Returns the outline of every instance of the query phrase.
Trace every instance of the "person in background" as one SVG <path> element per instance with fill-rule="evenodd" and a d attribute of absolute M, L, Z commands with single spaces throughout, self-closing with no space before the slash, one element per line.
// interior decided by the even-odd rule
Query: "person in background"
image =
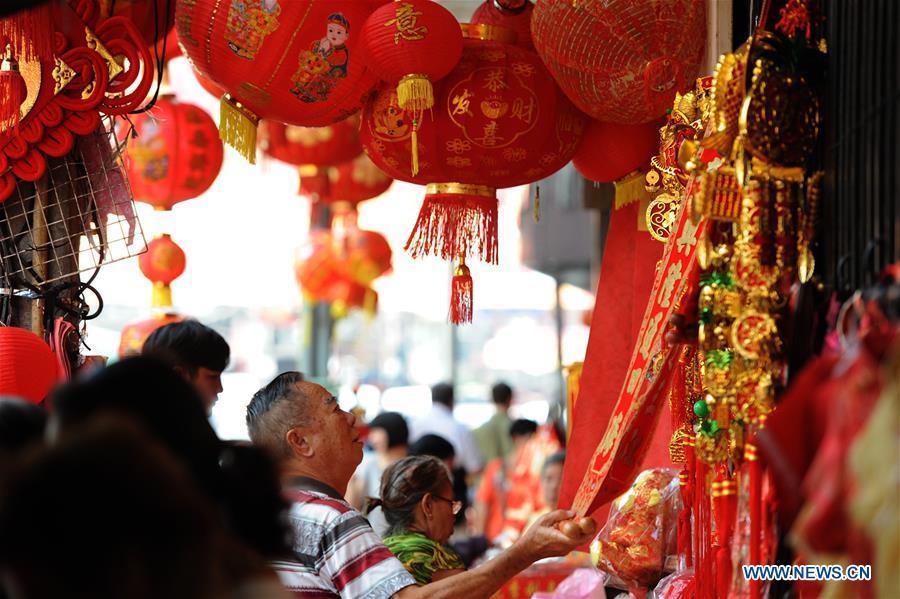
<path fill-rule="evenodd" d="M 468 493 L 468 486 L 466 472 L 462 467 L 457 466 L 456 454 L 453 445 L 443 437 L 433 434 L 427 434 L 422 437 L 411 446 L 409 451 L 409 455 L 422 455 L 435 457 L 444 462 L 451 474 L 452 487 L 454 500 L 460 501 L 463 507 L 456 518 L 457 524 L 463 524 L 465 517 L 465 513 L 470 504 Z"/>
<path fill-rule="evenodd" d="M 201 397 L 207 414 L 211 413 L 212 408 L 222 390 L 221 374 L 227 368 L 230 358 L 230 349 L 226 341 L 219 333 L 195 320 L 185 320 L 163 326 L 149 335 L 143 346 L 142 355 L 153 357 L 166 361 L 195 388 Z"/>
<path fill-rule="evenodd" d="M 419 455 L 404 458 L 385 471 L 381 486 L 381 499 L 372 501 L 370 506 L 381 505 L 388 524 L 388 533 L 384 540 L 385 544 L 415 579 L 417 584 L 424 585 L 465 571 L 465 565 L 460 555 L 447 544 L 454 530 L 455 515 L 460 511 L 462 503 L 453 499 L 450 473 L 442 461 L 432 456 Z"/>
<path fill-rule="evenodd" d="M 335 597 L 368 599 L 392 597 L 398 599 L 445 599 L 451 597 L 489 597 L 507 581 L 535 560 L 568 553 L 591 538 L 595 524 L 587 518 L 566 535 L 556 526 L 574 516 L 574 512 L 558 511 L 545 517 L 508 550 L 481 567 L 421 587 L 379 539 L 363 516 L 343 500 L 349 481 L 362 458 L 362 445 L 354 417 L 340 408 L 334 395 L 321 386 L 305 381 L 300 373 L 288 372 L 280 375 L 254 395 L 247 408 L 247 422 L 251 440 L 278 457 L 286 493 L 293 502 L 290 517 L 296 531 L 293 558 L 273 562 L 284 584 L 299 596 Z"/>
<path fill-rule="evenodd" d="M 514 467 L 517 455 L 520 450 L 537 431 L 537 423 L 533 421 L 524 419 L 519 419 L 512 422 L 508 431 L 513 443 L 513 451 L 504 457 L 499 457 L 490 462 L 486 467 L 475 497 L 475 508 L 474 531 L 478 534 L 483 534 L 490 540 L 497 538 L 503 530 L 508 497 L 509 473 Z"/>
<path fill-rule="evenodd" d="M 432 408 L 426 415 L 413 421 L 411 429 L 410 439 L 414 442 L 428 434 L 435 434 L 449 441 L 454 448 L 458 465 L 465 469 L 466 473 L 471 476 L 477 474 L 482 468 L 482 460 L 476 443 L 471 431 L 463 424 L 454 419 L 453 413 L 454 401 L 454 391 L 452 385 L 442 383 L 432 387 Z"/>
<path fill-rule="evenodd" d="M 43 441 L 48 416 L 44 408 L 33 403 L 18 398 L 8 397 L 0 397 L 0 459 L 7 457 L 13 458 L 29 446 Z"/>
<path fill-rule="evenodd" d="M 379 497 L 382 474 L 390 466 L 407 455 L 409 431 L 405 418 L 401 414 L 394 412 L 385 412 L 375 417 L 369 424 L 368 442 L 373 451 L 364 453 L 363 460 L 353 477 L 348 487 L 347 500 L 355 509 L 363 511 L 368 497 Z M 386 531 L 387 525 L 381 509 L 376 509 L 368 514 L 370 524 L 381 537 Z"/>
<path fill-rule="evenodd" d="M 542 468 L 540 481 L 543 498 L 548 510 L 556 510 L 558 505 L 564 466 L 566 455 L 566 451 L 560 451 L 547 458 Z"/>
<path fill-rule="evenodd" d="M 474 431 L 474 435 L 485 464 L 489 463 L 498 458 L 505 458 L 513 449 L 513 442 L 510 436 L 510 428 L 512 421 L 508 414 L 513 398 L 513 393 L 511 387 L 505 383 L 500 382 L 494 385 L 491 390 L 492 400 L 496 411 L 487 422 Z"/>

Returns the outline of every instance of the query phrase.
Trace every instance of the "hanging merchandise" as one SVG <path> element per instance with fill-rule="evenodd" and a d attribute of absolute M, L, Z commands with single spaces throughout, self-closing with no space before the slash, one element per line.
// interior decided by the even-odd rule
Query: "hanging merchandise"
<path fill-rule="evenodd" d="M 530 51 L 535 51 L 531 31 L 531 20 L 534 9 L 534 5 L 531 0 L 486 0 L 477 7 L 471 18 L 472 24 L 494 25 L 512 29 L 516 34 L 515 44 Z"/>
<path fill-rule="evenodd" d="M 208 190 L 220 172 L 223 160 L 223 146 L 218 137 L 214 121 L 205 111 L 194 105 L 181 102 L 170 95 L 159 97 L 153 110 L 132 117 L 135 135 L 129 142 L 125 156 L 125 163 L 135 199 L 149 204 L 158 210 L 171 210 L 175 204 L 199 196 Z"/>
<path fill-rule="evenodd" d="M 362 106 L 377 77 L 367 66 L 361 44 L 361 29 L 368 16 L 387 0 L 265 0 L 251 3 L 235 0 L 177 0 L 176 24 L 179 40 L 196 70 L 224 89 L 220 127 L 222 139 L 234 147 L 251 162 L 255 162 L 256 126 L 261 118 L 307 127 L 324 126 L 344 120 Z"/>
<path fill-rule="evenodd" d="M 367 153 L 376 165 L 392 178 L 427 185 L 425 200 L 406 247 L 414 258 L 435 254 L 445 260 L 476 258 L 496 265 L 498 257 L 496 189 L 525 184 L 548 176 L 563 167 L 577 150 L 586 120 L 559 91 L 537 56 L 511 44 L 513 32 L 498 27 L 463 25 L 464 41 L 463 57 L 452 73 L 436 84 L 434 119 L 418 133 L 420 168 L 417 177 L 410 176 L 410 154 L 413 116 L 399 107 L 395 87 L 386 85 L 366 104 L 360 136 Z M 457 292 L 451 302 L 471 302 L 471 297 Z"/>
<path fill-rule="evenodd" d="M 627 124 L 647 123 L 660 118 L 671 105 L 676 92 L 686 91 L 697 77 L 704 54 L 706 35 L 706 0 L 664 0 L 657 2 L 642 0 L 582 0 L 537 0 L 532 18 L 532 31 L 535 47 L 565 93 L 582 111 L 599 120 Z"/>
<path fill-rule="evenodd" d="M 57 380 L 58 367 L 53 352 L 45 341 L 30 331 L 14 327 L 0 326 L 0 396 L 23 398 L 37 404 L 44 400 Z"/>
<path fill-rule="evenodd" d="M 363 45 L 372 69 L 385 81 L 396 84 L 398 107 L 410 116 L 411 175 L 416 176 L 419 169 L 417 136 L 426 110 L 431 110 L 434 105 L 433 83 L 448 75 L 458 63 L 462 54 L 463 38 L 455 17 L 445 8 L 430 0 L 402 0 L 384 6 L 376 10 L 365 23 L 363 31 Z"/>

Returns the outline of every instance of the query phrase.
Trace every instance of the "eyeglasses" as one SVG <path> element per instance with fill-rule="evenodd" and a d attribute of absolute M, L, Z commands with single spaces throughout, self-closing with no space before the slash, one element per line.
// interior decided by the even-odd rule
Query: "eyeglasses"
<path fill-rule="evenodd" d="M 457 515 L 461 510 L 463 505 L 462 501 L 449 499 L 436 494 L 431 495 L 437 499 L 448 502 L 451 506 L 451 510 L 453 515 Z"/>

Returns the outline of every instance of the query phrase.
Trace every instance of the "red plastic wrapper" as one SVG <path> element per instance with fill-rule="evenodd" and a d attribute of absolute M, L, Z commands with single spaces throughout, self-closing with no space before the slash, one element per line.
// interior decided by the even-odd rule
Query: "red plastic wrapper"
<path fill-rule="evenodd" d="M 665 574 L 667 558 L 677 553 L 677 521 L 681 503 L 677 469 L 658 468 L 642 471 L 629 490 L 614 501 L 606 524 L 591 544 L 592 561 L 597 568 L 621 580 L 629 590 L 652 589 Z"/>
<path fill-rule="evenodd" d="M 682 570 L 669 575 L 662 579 L 658 584 L 654 590 L 654 597 L 657 599 L 693 599 L 695 596 L 695 582 L 693 570 Z"/>

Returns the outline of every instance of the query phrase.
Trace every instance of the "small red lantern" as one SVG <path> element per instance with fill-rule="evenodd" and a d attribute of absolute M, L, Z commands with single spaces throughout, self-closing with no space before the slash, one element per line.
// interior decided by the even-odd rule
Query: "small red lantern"
<path fill-rule="evenodd" d="M 378 8 L 365 23 L 363 30 L 363 44 L 372 67 L 384 80 L 397 85 L 397 104 L 411 116 L 411 147 L 412 151 L 411 170 L 413 177 L 418 173 L 417 134 L 424 111 L 434 107 L 433 82 L 439 80 L 451 72 L 462 56 L 463 38 L 455 17 L 445 8 L 430 0 L 400 0 Z"/>
<path fill-rule="evenodd" d="M 368 68 L 362 48 L 360 31 L 369 14 L 388 0 L 257 0 L 253 2 L 210 0 L 177 0 L 176 25 L 180 42 L 196 69 L 228 92 L 223 99 L 220 130 L 223 140 L 235 147 L 251 162 L 255 160 L 256 125 L 261 118 L 302 126 L 324 126 L 343 120 L 360 108 L 378 77 Z"/>
<path fill-rule="evenodd" d="M 377 232 L 355 228 L 350 228 L 344 242 L 344 266 L 351 279 L 360 284 L 368 286 L 377 278 L 391 271 L 392 251 L 390 245 L 384 236 Z"/>
<path fill-rule="evenodd" d="M 184 252 L 171 238 L 169 234 L 164 234 L 150 241 L 147 251 L 139 256 L 139 264 L 141 271 L 153 284 L 153 299 L 152 304 L 156 307 L 171 306 L 172 302 L 170 284 L 185 272 L 186 265 L 186 256 Z"/>
<path fill-rule="evenodd" d="M 143 345 L 149 335 L 159 328 L 166 325 L 184 320 L 183 316 L 172 313 L 159 313 L 147 319 L 128 324 L 122 329 L 120 337 L 120 343 L 118 349 L 118 356 L 120 359 L 131 356 L 138 355 L 142 352 Z"/>
<path fill-rule="evenodd" d="M 661 117 L 672 104 L 676 92 L 682 92 L 693 85 L 703 59 L 706 36 L 706 0 L 617 0 L 574 2 L 570 0 L 537 0 L 532 18 L 532 34 L 535 47 L 565 93 L 581 110 L 593 117 L 604 121 L 635 124 L 649 122 Z"/>
<path fill-rule="evenodd" d="M 365 107 L 360 135 L 366 152 L 379 168 L 393 178 L 426 185 L 426 196 L 416 224 L 405 248 L 415 257 L 432 254 L 449 261 L 474 256 L 491 263 L 498 262 L 496 189 L 525 184 L 551 175 L 566 164 L 578 148 L 586 120 L 558 89 L 537 55 L 509 43 L 515 36 L 510 30 L 484 25 L 463 25 L 465 38 L 463 56 L 456 68 L 435 86 L 434 124 L 419 132 L 420 166 L 418 176 L 411 176 L 408 167 L 413 118 L 398 106 L 396 90 L 384 86 Z M 453 304 L 472 301 L 461 294 L 462 286 L 454 286 Z M 462 285 L 468 275 L 463 265 L 456 280 Z M 464 315 L 469 311 L 460 309 L 450 313 Z"/>
<path fill-rule="evenodd" d="M 592 120 L 586 129 L 583 142 L 573 159 L 573 163 L 577 171 L 587 179 L 599 182 L 614 182 L 649 162 L 650 158 L 659 151 L 659 123 L 655 122 L 636 125 L 627 125 L 603 122 Z"/>
<path fill-rule="evenodd" d="M 362 151 L 358 130 L 359 118 L 351 117 L 343 121 L 324 127 L 300 127 L 273 121 L 265 121 L 261 124 L 259 145 L 265 154 L 279 161 L 298 166 L 310 165 L 319 166 L 329 166 L 338 165 L 353 159 Z"/>
<path fill-rule="evenodd" d="M 2 326 L 0 330 L 0 396 L 14 396 L 36 403 L 42 402 L 58 379 L 58 364 L 52 351 L 45 341 L 30 331 L 19 328 Z"/>
<path fill-rule="evenodd" d="M 334 210 L 340 207 L 346 209 L 355 208 L 359 203 L 375 198 L 387 192 L 393 181 L 376 166 L 366 154 L 361 154 L 355 159 L 330 169 L 329 174 L 330 184 L 327 195 L 320 199 L 333 205 Z"/>
<path fill-rule="evenodd" d="M 223 148 L 214 123 L 210 116 L 199 107 L 177 101 L 171 96 L 164 96 L 159 98 L 152 112 L 134 115 L 132 119 L 137 137 L 129 141 L 125 162 L 135 199 L 145 202 L 160 210 L 170 210 L 176 203 L 196 197 L 204 192 L 211 186 L 221 169 L 223 158 Z"/>
<path fill-rule="evenodd" d="M 531 18 L 535 5 L 529 0 L 485 0 L 474 12 L 470 22 L 474 24 L 496 25 L 512 29 L 517 35 L 516 45 L 534 52 L 534 47 L 531 34 Z"/>
<path fill-rule="evenodd" d="M 368 316 L 374 316 L 377 310 L 378 294 L 370 287 L 358 283 L 351 280 L 345 280 L 336 287 L 335 291 L 335 295 L 331 303 L 331 315 L 336 320 L 346 317 L 351 309 L 362 309 Z"/>
<path fill-rule="evenodd" d="M 314 301 L 330 301 L 335 297 L 336 287 L 347 278 L 344 270 L 341 266 L 336 244 L 329 231 L 316 230 L 310 232 L 308 240 L 299 250 L 295 266 L 295 273 L 297 281 L 304 295 Z"/>

